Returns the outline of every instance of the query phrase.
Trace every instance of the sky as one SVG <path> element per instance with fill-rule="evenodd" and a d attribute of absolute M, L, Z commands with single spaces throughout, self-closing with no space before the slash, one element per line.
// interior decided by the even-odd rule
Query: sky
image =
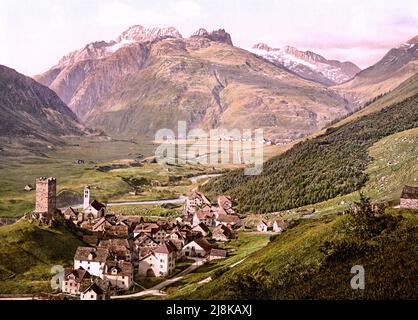
<path fill-rule="evenodd" d="M 418 34 L 418 0 L 292 0 L 103 0 L 0 0 L 0 64 L 8 66 L 29 76 L 41 73 L 55 65 L 62 56 L 80 48 L 91 42 L 102 40 L 109 41 L 115 38 L 130 26 L 138 24 L 148 27 L 176 27 L 185 38 L 201 27 L 211 30 L 222 28 L 229 32 L 235 45 L 247 49 L 257 43 L 262 42 L 277 48 L 290 45 L 302 50 L 311 50 L 328 58 L 354 62 L 362 68 L 368 67 L 378 61 L 389 49 L 397 46 Z"/>

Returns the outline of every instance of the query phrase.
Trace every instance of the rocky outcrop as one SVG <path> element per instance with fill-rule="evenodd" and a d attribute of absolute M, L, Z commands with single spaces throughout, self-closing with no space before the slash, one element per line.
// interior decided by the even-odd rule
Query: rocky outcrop
<path fill-rule="evenodd" d="M 226 44 L 233 46 L 233 43 L 230 34 L 228 33 L 223 29 L 216 30 L 209 33 L 206 29 L 202 28 L 201 28 L 191 35 L 193 36 L 191 37 L 203 37 L 209 39 L 209 40 L 218 42 Z"/>

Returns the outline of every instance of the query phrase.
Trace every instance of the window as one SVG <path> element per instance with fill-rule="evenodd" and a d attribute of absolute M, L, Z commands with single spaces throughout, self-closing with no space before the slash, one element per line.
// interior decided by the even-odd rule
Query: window
<path fill-rule="evenodd" d="M 68 285 L 68 282 L 65 282 L 65 285 Z"/>
<path fill-rule="evenodd" d="M 120 282 L 123 284 L 121 285 L 125 285 L 125 282 L 124 281 Z"/>
<path fill-rule="evenodd" d="M 92 300 L 94 297 L 93 295 L 90 296 Z"/>

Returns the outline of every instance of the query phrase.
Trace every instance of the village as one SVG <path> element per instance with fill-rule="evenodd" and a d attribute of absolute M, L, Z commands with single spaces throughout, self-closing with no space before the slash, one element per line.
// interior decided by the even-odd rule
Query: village
<path fill-rule="evenodd" d="M 180 216 L 170 221 L 165 220 L 147 221 L 142 217 L 131 217 L 119 216 L 109 212 L 106 205 L 91 197 L 91 189 L 88 185 L 84 188 L 82 210 L 77 210 L 69 207 L 64 210 L 57 209 L 56 204 L 57 179 L 42 177 L 36 180 L 36 207 L 30 218 L 50 226 L 58 214 L 67 224 L 74 228 L 80 228 L 84 231 L 83 242 L 87 245 L 78 247 L 75 253 L 73 267 L 65 270 L 61 284 L 61 293 L 83 300 L 107 300 L 112 295 L 123 294 L 132 288 L 136 277 L 143 277 L 167 279 L 173 275 L 176 269 L 176 264 L 183 261 L 191 261 L 198 265 L 218 259 L 226 258 L 229 252 L 218 245 L 237 238 L 237 231 L 242 225 L 242 220 L 233 207 L 232 199 L 228 196 L 222 195 L 217 198 L 217 205 L 213 205 L 204 194 L 194 190 L 188 194 Z M 289 225 L 283 220 L 277 220 L 273 223 L 262 221 L 256 227 L 258 232 L 269 232 L 282 233 Z"/>

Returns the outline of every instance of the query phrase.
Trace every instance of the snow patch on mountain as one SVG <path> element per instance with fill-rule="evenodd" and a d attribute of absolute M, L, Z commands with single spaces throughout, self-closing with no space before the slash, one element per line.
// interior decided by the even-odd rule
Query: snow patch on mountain
<path fill-rule="evenodd" d="M 282 48 L 272 48 L 262 42 L 252 47 L 249 51 L 270 61 L 275 64 L 283 66 L 301 76 L 308 79 L 323 83 L 323 84 L 330 85 L 344 82 L 349 80 L 361 70 L 357 66 L 349 62 L 342 63 L 335 60 L 329 60 L 313 52 L 307 51 L 302 51 L 290 46 L 286 46 Z"/>

